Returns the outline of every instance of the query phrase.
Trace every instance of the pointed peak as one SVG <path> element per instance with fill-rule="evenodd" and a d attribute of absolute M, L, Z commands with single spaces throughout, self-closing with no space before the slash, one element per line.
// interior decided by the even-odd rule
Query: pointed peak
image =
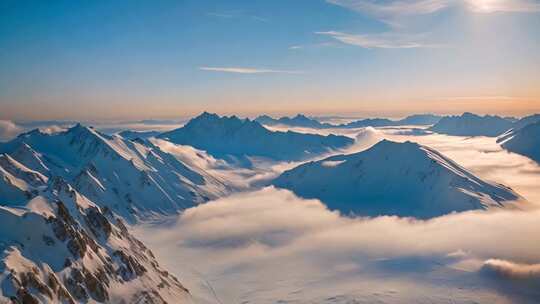
<path fill-rule="evenodd" d="M 199 115 L 200 116 L 194 117 L 197 118 L 220 118 L 220 116 L 215 113 L 212 113 L 205 111 L 204 112 Z"/>
<path fill-rule="evenodd" d="M 303 114 L 299 114 L 301 113 L 297 114 L 296 117 L 295 115 L 293 119 L 309 119 L 308 117 Z"/>
<path fill-rule="evenodd" d="M 373 148 L 377 147 L 380 148 L 395 148 L 408 149 L 406 150 L 413 149 L 418 149 L 422 146 L 421 145 L 415 142 L 408 141 L 402 142 L 397 142 L 386 139 L 383 139 L 374 146 Z"/>
<path fill-rule="evenodd" d="M 90 127 L 83 126 L 81 123 L 78 123 L 68 129 L 67 132 L 70 133 L 78 133 L 78 132 L 90 130 Z"/>

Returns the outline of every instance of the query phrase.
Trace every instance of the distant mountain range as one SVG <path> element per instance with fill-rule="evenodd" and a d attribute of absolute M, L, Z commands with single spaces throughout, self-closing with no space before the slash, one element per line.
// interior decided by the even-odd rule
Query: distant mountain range
<path fill-rule="evenodd" d="M 216 157 L 239 156 L 252 156 L 263 157 L 278 160 L 300 160 L 350 146 L 354 141 L 350 137 L 331 135 L 325 136 L 299 133 L 290 131 L 286 132 L 271 131 L 263 127 L 259 122 L 246 119 L 241 119 L 235 116 L 223 117 L 205 112 L 189 121 L 184 127 L 158 135 L 160 139 L 165 139 L 177 144 L 188 145 L 204 150 Z"/>
<path fill-rule="evenodd" d="M 331 128 L 336 126 L 328 123 L 322 123 L 317 120 L 308 117 L 302 114 L 298 114 L 293 117 L 282 117 L 278 119 L 275 119 L 267 115 L 259 116 L 254 120 L 264 125 L 272 126 L 277 125 L 283 125 L 297 127 L 303 127 L 320 129 L 327 128 Z"/>
<path fill-rule="evenodd" d="M 491 137 L 504 135 L 521 129 L 530 124 L 540 121 L 540 114 L 535 114 L 518 119 L 510 117 L 502 117 L 489 115 L 481 116 L 470 113 L 465 113 L 459 116 L 447 116 L 442 118 L 439 122 L 427 130 L 429 130 L 437 133 L 460 136 L 489 136 Z"/>
<path fill-rule="evenodd" d="M 319 199 L 331 209 L 347 214 L 351 213 L 367 216 L 388 215 L 409 216 L 421 218 L 429 218 L 454 212 L 495 207 L 504 207 L 506 202 L 520 199 L 519 195 L 508 188 L 501 185 L 485 182 L 433 149 L 410 142 L 400 143 L 383 140 L 368 150 L 355 154 L 333 156 L 320 161 L 307 163 L 285 172 L 272 182 L 275 186 L 287 189 L 302 197 Z"/>
<path fill-rule="evenodd" d="M 317 120 L 298 113 L 295 117 L 282 117 L 278 119 L 275 119 L 267 115 L 263 115 L 256 118 L 255 121 L 268 126 L 282 125 L 294 127 L 305 127 L 318 129 L 339 128 L 355 128 L 371 126 L 372 127 L 398 126 L 409 125 L 431 125 L 437 123 L 441 118 L 441 116 L 430 114 L 422 114 L 412 115 L 400 120 L 392 120 L 384 118 L 374 118 L 358 120 L 345 124 L 336 125 L 328 123 L 322 123 Z"/>
<path fill-rule="evenodd" d="M 481 116 L 467 112 L 459 116 L 448 116 L 444 117 L 436 124 L 429 129 L 431 131 L 444 134 L 459 136 L 497 136 L 512 128 L 514 124 L 511 120 L 497 116 L 485 115 L 487 116 Z"/>
<path fill-rule="evenodd" d="M 384 127 L 414 125 L 433 125 L 426 130 L 437 133 L 458 136 L 498 136 L 510 130 L 518 130 L 532 123 L 540 121 L 540 114 L 536 114 L 518 119 L 511 117 L 504 117 L 488 115 L 482 116 L 466 112 L 461 115 L 455 116 L 442 116 L 430 114 L 417 114 L 409 116 L 400 120 L 392 120 L 385 118 L 370 118 L 357 120 L 344 124 L 338 124 L 322 123 L 315 119 L 299 114 L 293 117 L 283 117 L 276 119 L 266 115 L 259 116 L 254 120 L 264 125 L 271 126 L 281 125 L 292 127 L 301 127 L 317 129 L 346 129 L 368 127 Z"/>

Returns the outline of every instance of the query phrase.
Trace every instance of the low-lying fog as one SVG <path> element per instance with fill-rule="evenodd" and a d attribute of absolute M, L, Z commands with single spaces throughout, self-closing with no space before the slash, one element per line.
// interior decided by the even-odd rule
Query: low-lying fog
<path fill-rule="evenodd" d="M 199 303 L 537 303 L 540 299 L 540 211 L 478 211 L 454 214 L 423 221 L 397 217 L 351 218 L 330 211 L 319 201 L 302 199 L 285 190 L 252 187 L 297 164 L 259 162 L 254 170 L 232 168 L 219 160 L 195 157 L 201 151 L 162 143 L 169 152 L 181 152 L 186 161 L 200 161 L 197 165 L 236 182 L 247 191 L 186 210 L 181 216 L 133 227 L 134 233 L 153 249 L 158 258 L 184 282 Z M 411 140 L 435 148 L 484 179 L 499 182 L 511 187 L 533 204 L 540 202 L 540 167 L 526 158 L 502 150 L 493 138 L 470 138 L 425 134 L 421 129 L 401 128 L 345 130 L 346 135 L 357 138 L 357 143 L 345 152 L 350 153 L 365 149 L 383 138 L 399 141 Z M 325 133 L 344 134 L 344 130 L 324 130 Z M 317 132 L 313 130 L 295 130 L 306 132 Z"/>

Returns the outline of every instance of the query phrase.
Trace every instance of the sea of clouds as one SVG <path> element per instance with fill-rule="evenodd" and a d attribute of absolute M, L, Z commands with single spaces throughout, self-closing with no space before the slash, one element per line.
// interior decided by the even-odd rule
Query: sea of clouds
<path fill-rule="evenodd" d="M 503 299 L 533 303 L 539 299 L 540 237 L 540 211 L 478 211 L 453 214 L 424 221 L 400 217 L 350 218 L 328 210 L 320 201 L 300 199 L 288 191 L 268 187 L 257 191 L 238 194 L 189 209 L 167 225 L 152 223 L 135 227 L 135 233 L 153 248 L 162 262 L 182 278 L 187 276 L 187 284 L 197 296 L 205 297 L 209 303 L 213 303 L 206 290 L 210 285 L 223 303 L 274 303 L 280 300 L 284 303 L 320 303 L 331 297 L 341 295 L 343 301 L 374 299 L 383 303 L 400 303 L 428 301 L 450 301 L 452 291 L 463 300 L 454 303 L 505 303 Z M 371 295 L 371 290 L 355 287 L 376 282 L 380 296 Z M 393 296 L 389 299 L 386 294 L 390 291 Z M 438 284 L 444 284 L 442 291 Z"/>
<path fill-rule="evenodd" d="M 537 303 L 540 299 L 540 211 L 535 207 L 540 200 L 540 167 L 526 158 L 503 150 L 492 137 L 465 138 L 426 133 L 420 129 L 400 128 L 366 128 L 340 132 L 356 139 L 356 144 L 341 153 L 354 153 L 368 148 L 383 138 L 398 141 L 410 140 L 433 147 L 484 179 L 509 185 L 528 200 L 531 208 L 526 210 L 475 211 L 451 214 L 426 221 L 392 216 L 370 218 L 348 217 L 327 209 L 321 201 L 301 199 L 288 191 L 269 187 L 259 188 L 220 199 L 187 210 L 179 216 L 160 222 L 147 223 L 134 227 L 135 233 L 156 252 L 159 258 L 185 282 L 200 303 Z M 276 165 L 271 174 L 275 176 L 292 165 Z M 302 128 L 302 132 L 319 132 Z M 249 178 L 258 178 L 256 172 Z M 230 173 L 222 171 L 225 177 Z"/>

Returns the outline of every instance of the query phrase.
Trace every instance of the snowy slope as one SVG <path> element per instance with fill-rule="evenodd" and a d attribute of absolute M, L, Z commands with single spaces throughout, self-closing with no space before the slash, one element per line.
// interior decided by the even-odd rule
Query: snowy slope
<path fill-rule="evenodd" d="M 118 136 L 107 136 L 87 127 L 77 125 L 67 131 L 54 134 L 45 134 L 37 130 L 26 133 L 7 143 L 0 146 L 0 152 L 4 157 L 15 161 L 43 179 L 59 176 L 69 182 L 80 192 L 102 207 L 107 207 L 130 221 L 147 213 L 156 213 L 169 214 L 222 195 L 231 190 L 220 180 L 208 174 L 203 170 L 194 166 L 185 164 L 170 154 L 166 153 L 148 141 L 140 140 L 130 141 Z M 0 171 L 2 177 L 0 189 L 7 189 L 13 196 L 22 197 L 15 192 L 32 190 L 12 177 L 13 173 Z M 0 161 L 0 167 L 7 169 Z"/>
<path fill-rule="evenodd" d="M 159 138 L 166 139 L 176 144 L 189 145 L 199 149 L 205 150 L 214 156 L 222 158 L 229 155 L 240 156 L 256 156 L 279 160 L 297 160 L 328 152 L 333 149 L 343 148 L 353 143 L 353 139 L 343 136 L 337 136 L 333 135 L 325 136 L 292 132 L 273 132 L 263 127 L 260 123 L 247 119 L 241 120 L 235 116 L 223 117 L 205 112 L 187 123 L 184 127 L 161 134 Z"/>
<path fill-rule="evenodd" d="M 160 267 L 151 251 L 129 233 L 122 220 L 106 208 L 101 208 L 79 193 L 59 176 L 50 181 L 49 186 L 32 199 L 17 206 L 0 206 L 0 303 L 29 303 L 191 303 L 190 294 L 176 278 Z"/>
<path fill-rule="evenodd" d="M 492 207 L 503 207 L 506 201 L 519 200 L 519 196 L 510 189 L 503 186 L 484 182 L 435 150 L 411 142 L 399 143 L 384 140 L 367 150 L 356 154 L 334 156 L 320 161 L 307 163 L 285 172 L 273 182 L 275 186 L 291 190 L 296 194 L 305 198 L 317 198 L 324 202 L 331 209 L 339 210 L 344 213 L 352 213 L 371 216 L 384 215 L 412 216 L 420 218 L 428 218 L 445 214 L 455 211 L 462 211 Z"/>
<path fill-rule="evenodd" d="M 459 136 L 497 136 L 512 128 L 514 124 L 510 120 L 497 116 L 492 116 L 488 115 L 484 116 L 480 116 L 470 113 L 465 113 L 460 116 L 450 116 L 444 117 L 436 124 L 429 129 L 430 130 L 438 133 Z"/>
<path fill-rule="evenodd" d="M 155 214 L 172 214 L 191 206 L 228 193 L 233 189 L 221 180 L 210 175 L 193 162 L 182 161 L 180 157 L 168 153 L 144 139 L 128 140 L 119 136 L 108 136 L 82 125 L 77 125 L 67 130 L 50 134 L 35 130 L 21 135 L 9 142 L 0 145 L 0 302 L 32 303 L 193 303 L 190 294 L 177 279 L 159 265 L 151 251 L 129 233 L 124 223 L 149 218 Z"/>
<path fill-rule="evenodd" d="M 501 141 L 502 147 L 512 152 L 524 155 L 540 163 L 540 122 L 530 124 L 518 130 L 514 131 L 504 135 Z"/>

